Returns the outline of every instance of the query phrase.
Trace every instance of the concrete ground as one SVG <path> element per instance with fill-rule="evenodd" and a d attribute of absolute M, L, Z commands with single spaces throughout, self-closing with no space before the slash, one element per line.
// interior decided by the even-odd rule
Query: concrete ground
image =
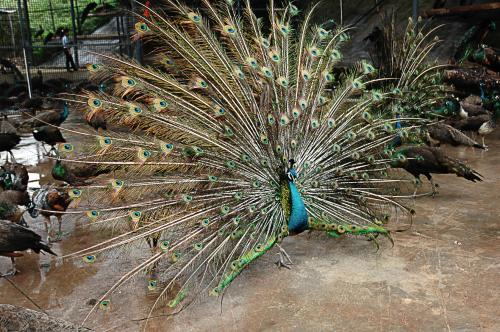
<path fill-rule="evenodd" d="M 439 196 L 419 198 L 416 203 L 417 212 L 411 230 L 394 234 L 395 246 L 382 239 L 379 252 L 370 242 L 357 239 L 334 239 L 308 234 L 287 238 L 282 245 L 292 257 L 294 264 L 290 270 L 276 268 L 274 252 L 264 256 L 242 273 L 227 291 L 222 302 L 209 296 L 172 317 L 158 311 L 148 324 L 147 331 L 350 331 L 500 331 L 500 234 L 499 230 L 500 136 L 498 132 L 486 139 L 490 149 L 485 152 L 468 148 L 446 148 L 451 154 L 465 160 L 486 178 L 484 182 L 475 184 L 453 175 L 436 175 L 435 180 L 441 185 Z M 138 256 L 127 252 L 119 252 L 90 266 L 77 262 L 62 263 L 48 256 L 28 254 L 17 260 L 20 273 L 10 279 L 19 289 L 0 278 L 0 302 L 36 308 L 20 291 L 24 292 L 40 307 L 53 316 L 75 322 L 81 322 L 91 307 L 91 303 L 125 271 L 137 262 Z M 154 297 L 147 294 L 146 280 L 139 278 L 114 296 L 111 311 L 94 314 L 85 325 L 99 331 L 137 331 L 144 327 L 144 319 Z M 68 216 L 63 222 L 64 240 L 54 245 L 54 250 L 61 255 L 83 247 L 91 242 L 89 232 L 82 221 L 71 220 Z M 41 184 L 48 179 L 49 167 L 36 168 Z M 43 234 L 42 221 L 29 221 L 32 228 Z M 0 258 L 0 272 L 9 269 L 8 258 Z"/>

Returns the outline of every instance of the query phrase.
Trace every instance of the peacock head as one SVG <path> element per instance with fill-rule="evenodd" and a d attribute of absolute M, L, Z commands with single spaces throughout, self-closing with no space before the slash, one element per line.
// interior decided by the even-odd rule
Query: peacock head
<path fill-rule="evenodd" d="M 460 107 L 461 109 L 460 103 L 454 98 L 449 98 L 445 101 L 445 105 L 444 105 L 446 109 L 450 114 L 457 115 L 460 111 Z"/>
<path fill-rule="evenodd" d="M 286 174 L 286 175 L 289 181 L 292 182 L 294 181 L 294 179 L 298 178 L 298 174 L 295 168 L 294 167 L 295 162 L 294 159 L 290 159 L 289 162 L 290 165 L 288 170 Z"/>

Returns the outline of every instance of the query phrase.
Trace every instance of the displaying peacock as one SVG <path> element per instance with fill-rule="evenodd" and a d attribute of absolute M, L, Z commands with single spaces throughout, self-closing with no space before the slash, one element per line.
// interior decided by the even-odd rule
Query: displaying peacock
<path fill-rule="evenodd" d="M 116 82 L 107 92 L 88 92 L 77 100 L 87 113 L 103 113 L 111 127 L 128 127 L 130 131 L 83 132 L 80 142 L 59 145 L 60 158 L 64 163 L 89 164 L 112 171 L 113 178 L 67 189 L 71 197 L 79 203 L 66 213 L 86 215 L 93 226 L 113 230 L 108 239 L 64 257 L 83 257 L 84 262 L 93 263 L 108 251 L 127 246 L 140 247 L 146 240 L 153 254 L 118 279 L 93 308 L 110 309 L 112 293 L 139 273 L 150 273 L 149 289 L 158 295 L 151 311 L 164 301 L 171 307 L 189 303 L 200 294 L 221 295 L 244 269 L 287 237 L 307 230 L 324 232 L 335 238 L 347 234 L 362 236 L 376 242 L 378 235 L 390 237 L 390 229 L 384 225 L 391 213 L 399 218 L 409 217 L 410 211 L 405 205 L 408 196 L 398 191 L 404 181 L 388 177 L 390 158 L 384 152 L 384 147 L 396 137 L 396 122 L 410 130 L 420 125 L 420 119 L 401 116 L 396 119 L 384 117 L 378 108 L 387 97 L 395 100 L 406 97 L 405 92 L 371 88 L 385 78 L 375 77 L 376 68 L 362 60 L 340 79 L 334 79 L 332 70 L 342 57 L 340 48 L 348 40 L 347 29 L 340 26 L 331 31 L 313 23 L 314 8 L 302 15 L 293 3 L 278 7 L 270 0 L 268 23 L 256 17 L 247 0 L 240 16 L 230 1 L 202 1 L 203 9 L 194 9 L 170 0 L 167 17 L 153 9 L 135 25 L 137 32 L 135 37 L 154 44 L 156 51 L 149 55 L 151 65 L 143 66 L 133 60 L 103 55 L 104 63 L 88 65 L 96 80 Z"/>
<path fill-rule="evenodd" d="M 386 98 L 383 102 L 384 106 L 380 109 L 385 110 L 386 116 L 393 116 L 399 114 L 407 116 L 432 117 L 437 106 L 442 103 L 446 95 L 442 77 L 446 65 L 428 59 L 429 55 L 441 41 L 434 33 L 442 26 L 429 27 L 427 23 L 421 22 L 420 17 L 416 23 L 410 18 L 405 30 L 401 31 L 397 24 L 396 13 L 393 11 L 385 13 L 381 16 L 382 28 L 375 29 L 369 39 L 372 45 L 369 49 L 370 56 L 374 64 L 378 69 L 378 76 L 382 78 L 391 78 L 380 81 L 376 83 L 403 95 L 398 99 Z"/>

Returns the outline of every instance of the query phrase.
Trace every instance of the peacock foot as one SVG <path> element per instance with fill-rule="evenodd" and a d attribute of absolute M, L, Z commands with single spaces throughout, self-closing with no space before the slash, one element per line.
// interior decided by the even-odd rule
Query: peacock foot
<path fill-rule="evenodd" d="M 58 242 L 62 241 L 62 240 L 64 233 L 62 232 L 58 232 L 57 231 L 56 236 L 52 241 L 53 242 Z"/>
<path fill-rule="evenodd" d="M 15 274 L 20 272 L 20 271 L 16 269 L 12 269 L 10 270 L 4 274 L 2 274 L 1 273 L 0 278 L 5 277 L 14 276 Z"/>
<path fill-rule="evenodd" d="M 290 266 L 294 264 L 293 263 L 290 257 L 282 247 L 278 245 L 280 252 L 276 254 L 279 256 L 279 257 L 278 261 L 275 263 L 278 267 L 279 268 L 283 267 L 288 269 L 292 269 L 291 268 Z"/>

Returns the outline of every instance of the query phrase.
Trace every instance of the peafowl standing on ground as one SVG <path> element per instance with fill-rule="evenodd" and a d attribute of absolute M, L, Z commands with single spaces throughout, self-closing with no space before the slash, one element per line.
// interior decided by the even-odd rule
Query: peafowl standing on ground
<path fill-rule="evenodd" d="M 455 174 L 468 180 L 473 182 L 482 181 L 481 175 L 460 161 L 446 155 L 443 151 L 438 148 L 425 146 L 409 146 L 398 149 L 391 156 L 392 161 L 390 165 L 394 168 L 403 168 L 415 177 L 415 190 L 413 194 L 415 196 L 417 192 L 418 186 L 421 182 L 420 175 L 425 175 L 430 182 L 432 187 L 432 196 L 435 196 L 437 186 L 434 182 L 431 173 L 440 174 Z"/>
<path fill-rule="evenodd" d="M 69 114 L 69 106 L 65 101 L 63 105 L 63 110 L 55 110 L 45 111 L 23 122 L 20 126 L 28 126 L 32 128 L 39 127 L 49 124 L 55 126 L 59 126 L 68 118 Z"/>
<path fill-rule="evenodd" d="M 52 169 L 51 174 L 54 179 L 68 183 L 70 185 L 77 186 L 81 185 L 90 184 L 89 179 L 97 176 L 101 174 L 106 174 L 110 170 L 102 167 L 96 167 L 96 165 L 89 164 L 83 163 L 64 163 L 60 160 L 56 160 Z"/>
<path fill-rule="evenodd" d="M 58 127 L 56 127 L 49 125 L 38 127 L 33 130 L 33 136 L 38 142 L 45 143 L 51 146 L 50 152 L 55 151 L 55 146 L 59 143 L 65 143 L 66 141 Z M 43 148 L 43 143 L 42 146 Z"/>
<path fill-rule="evenodd" d="M 280 244 L 285 237 L 307 231 L 321 231 L 335 238 L 349 233 L 375 241 L 378 235 L 390 237 L 389 229 L 381 223 L 393 212 L 402 217 L 411 213 L 399 199 L 405 196 L 396 191 L 402 180 L 388 178 L 389 161 L 383 153 L 384 146 L 394 139 L 396 120 L 408 129 L 420 124 L 417 118 L 386 119 L 376 109 L 385 98 L 405 98 L 405 93 L 372 89 L 376 69 L 368 62 L 359 62 L 339 81 L 333 82 L 332 70 L 342 57 L 340 48 L 348 38 L 345 27 L 327 30 L 312 23 L 313 9 L 302 16 L 294 5 L 277 6 L 270 0 L 268 30 L 264 30 L 262 19 L 257 19 L 247 0 L 240 17 L 230 1 L 215 2 L 206 0 L 202 9 L 190 8 L 175 1 L 167 1 L 169 17 L 163 17 L 151 8 L 149 19 L 143 17 L 135 25 L 138 39 L 158 45 L 150 66 L 142 66 L 131 60 L 104 55 L 105 63 L 88 65 L 96 80 L 111 80 L 115 82 L 109 93 L 89 92 L 78 101 L 90 112 L 103 112 L 110 126 L 128 126 L 129 132 L 82 133 L 81 142 L 62 144 L 59 151 L 63 162 L 108 167 L 113 170 L 113 178 L 67 189 L 71 197 L 80 203 L 68 213 L 85 215 L 93 226 L 114 229 L 109 239 L 65 257 L 82 257 L 88 263 L 97 262 L 107 251 L 126 246 L 140 248 L 145 239 L 150 245 L 152 254 L 120 278 L 99 300 L 94 308 L 109 309 L 114 292 L 123 284 L 144 271 L 151 273 L 148 289 L 159 294 L 151 310 L 164 303 L 173 308 L 189 302 L 200 294 L 221 295 L 241 272 L 258 258 Z M 335 85 L 333 94 L 326 88 Z"/>
<path fill-rule="evenodd" d="M 45 252 L 57 256 L 46 243 L 42 242 L 41 237 L 31 230 L 20 225 L 4 220 L 0 220 L 0 256 L 9 257 L 11 258 L 12 267 L 10 271 L 4 274 L 0 274 L 0 277 L 4 277 L 13 275 L 17 273 L 15 262 L 15 258 L 23 256 L 23 254 L 19 252 L 31 249 L 36 253 Z"/>
<path fill-rule="evenodd" d="M 442 142 L 454 146 L 469 146 L 481 149 L 486 149 L 486 146 L 480 144 L 463 133 L 459 130 L 447 124 L 439 122 L 427 126 L 427 131 L 429 140 L 431 143 L 435 142 L 437 143 L 431 144 L 439 146 Z"/>
<path fill-rule="evenodd" d="M 16 128 L 11 124 L 9 122 L 5 114 L 4 117 L 0 122 L 0 153 L 5 151 L 9 153 L 13 162 L 15 162 L 15 158 L 12 152 L 12 148 L 13 149 L 20 143 L 21 139 L 20 135 L 17 132 Z"/>
<path fill-rule="evenodd" d="M 29 175 L 26 166 L 18 163 L 12 163 L 8 162 L 0 166 L 0 190 L 7 190 L 26 191 L 28 186 L 29 179 Z"/>

